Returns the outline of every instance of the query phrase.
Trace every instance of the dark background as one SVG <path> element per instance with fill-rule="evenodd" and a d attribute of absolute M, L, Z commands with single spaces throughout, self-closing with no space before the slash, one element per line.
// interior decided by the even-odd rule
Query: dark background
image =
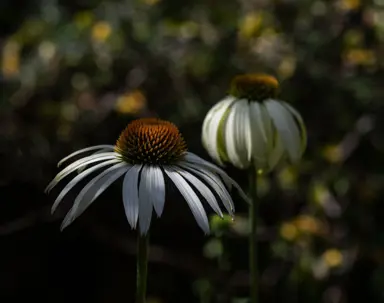
<path fill-rule="evenodd" d="M 133 302 L 135 290 L 135 232 L 131 231 L 124 216 L 119 183 L 114 184 L 72 225 L 63 232 L 59 231 L 60 223 L 77 191 L 68 195 L 64 204 L 54 216 L 50 216 L 50 207 L 59 188 L 48 196 L 42 191 L 58 171 L 56 164 L 64 156 L 80 148 L 98 144 L 114 144 L 121 130 L 133 119 L 146 116 L 157 116 L 172 121 L 180 127 L 191 151 L 209 160 L 200 140 L 201 123 L 210 107 L 225 96 L 230 79 L 241 72 L 268 72 L 281 81 L 281 97 L 300 111 L 308 128 L 308 148 L 300 165 L 281 167 L 260 182 L 261 209 L 259 227 L 261 302 L 309 302 L 313 303 L 384 302 L 384 247 L 383 192 L 384 176 L 383 103 L 384 1 L 341 0 L 337 1 L 281 0 L 272 1 L 130 0 L 52 0 L 20 1 L 0 0 L 0 13 L 0 302 Z M 212 219 L 213 234 L 206 238 L 198 228 L 187 206 L 176 191 L 169 193 L 164 216 L 153 222 L 151 233 L 152 244 L 149 268 L 148 303 L 183 302 L 240 302 L 247 297 L 247 228 L 246 207 L 236 195 L 237 217 L 234 223 Z M 246 173 L 227 166 L 226 171 L 246 189 Z"/>

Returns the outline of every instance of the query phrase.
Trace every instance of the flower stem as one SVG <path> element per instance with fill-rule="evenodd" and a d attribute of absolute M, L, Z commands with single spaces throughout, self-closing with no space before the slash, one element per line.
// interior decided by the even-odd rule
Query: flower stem
<path fill-rule="evenodd" d="M 136 303 L 145 303 L 146 301 L 147 272 L 148 256 L 149 246 L 149 235 L 140 235 L 139 233 L 137 243 L 137 282 L 136 299 Z"/>
<path fill-rule="evenodd" d="M 257 170 L 253 166 L 249 171 L 249 187 L 250 195 L 252 200 L 249 209 L 250 232 L 249 239 L 249 258 L 250 280 L 250 291 L 251 303 L 258 303 L 258 277 L 257 254 L 257 227 L 258 211 L 258 207 L 257 182 Z"/>

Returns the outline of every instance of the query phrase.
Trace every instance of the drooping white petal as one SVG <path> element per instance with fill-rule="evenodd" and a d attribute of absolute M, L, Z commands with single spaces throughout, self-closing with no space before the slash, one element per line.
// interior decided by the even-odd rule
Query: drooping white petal
<path fill-rule="evenodd" d="M 269 154 L 268 156 L 268 160 L 269 170 L 272 170 L 279 162 L 283 156 L 284 154 L 284 147 L 280 136 L 278 132 L 275 129 L 275 136 L 274 140 L 275 142 L 274 146 L 272 150 Z"/>
<path fill-rule="evenodd" d="M 161 216 L 164 208 L 165 198 L 165 185 L 164 176 L 162 171 L 159 167 L 155 166 L 146 166 L 147 174 L 151 177 L 148 179 L 147 177 L 147 188 L 149 193 L 151 193 L 150 198 L 152 204 L 158 217 Z M 141 175 L 142 179 L 143 177 L 144 168 Z"/>
<path fill-rule="evenodd" d="M 225 178 L 226 173 L 220 168 L 216 165 L 205 160 L 194 154 L 190 152 L 187 152 L 184 157 L 184 160 L 192 165 L 197 164 L 201 165 L 217 173 L 222 177 L 224 182 L 229 189 L 232 185 L 232 181 L 231 183 L 227 178 Z"/>
<path fill-rule="evenodd" d="M 70 154 L 58 162 L 58 167 L 62 165 L 64 162 L 73 157 L 82 153 L 87 152 L 93 150 L 101 149 L 105 149 L 111 151 L 115 150 L 113 145 L 96 145 L 98 146 L 93 146 L 82 149 Z"/>
<path fill-rule="evenodd" d="M 165 190 L 164 177 L 162 172 L 160 168 L 155 166 L 149 165 L 145 165 L 141 172 L 141 177 L 139 189 L 139 218 L 140 234 L 146 234 L 150 226 L 151 219 L 152 213 L 152 207 L 156 206 L 158 213 L 157 211 L 159 217 L 163 210 L 165 198 Z"/>
<path fill-rule="evenodd" d="M 274 130 L 272 121 L 267 109 L 266 108 L 264 104 L 260 104 L 260 108 L 263 124 L 263 128 L 265 132 L 265 137 L 267 144 L 267 154 L 272 151 L 273 147 L 273 136 L 274 134 L 273 130 Z"/>
<path fill-rule="evenodd" d="M 200 200 L 189 184 L 185 181 L 181 175 L 176 172 L 171 168 L 165 166 L 165 172 L 175 185 L 178 189 L 186 201 L 190 208 L 194 216 L 197 223 L 202 230 L 207 234 L 208 234 L 210 230 L 207 216 L 205 211 Z"/>
<path fill-rule="evenodd" d="M 208 203 L 217 214 L 221 217 L 223 217 L 223 216 L 222 212 L 214 195 L 212 192 L 204 183 L 189 172 L 185 170 L 180 167 L 175 167 L 177 168 L 171 167 L 173 168 L 183 177 L 191 183 L 192 183 L 196 190 L 205 198 Z"/>
<path fill-rule="evenodd" d="M 225 99 L 219 102 L 214 106 L 210 109 L 205 118 L 202 127 L 202 141 L 204 146 L 209 154 L 214 160 L 223 165 L 222 161 L 219 154 L 218 139 L 219 126 L 225 116 L 226 112 L 229 108 L 236 100 L 232 97 L 226 97 Z"/>
<path fill-rule="evenodd" d="M 301 155 L 300 155 L 301 157 L 305 150 L 307 145 L 307 134 L 305 125 L 303 120 L 299 112 L 289 104 L 287 102 L 281 101 L 282 104 L 287 107 L 287 108 L 296 119 L 298 121 L 300 130 L 301 130 Z"/>
<path fill-rule="evenodd" d="M 64 219 L 60 229 L 62 230 L 70 224 L 88 208 L 97 197 L 101 194 L 115 181 L 125 173 L 130 166 L 125 163 L 119 163 L 107 169 L 91 180 L 81 191 L 76 198 L 72 207 Z"/>
<path fill-rule="evenodd" d="M 67 184 L 56 199 L 51 209 L 52 214 L 55 211 L 59 204 L 67 193 L 79 182 L 86 177 L 95 171 L 103 167 L 120 162 L 120 160 L 114 159 L 115 160 L 111 160 L 100 163 L 92 167 L 87 169 L 78 175 Z"/>
<path fill-rule="evenodd" d="M 91 154 L 94 155 L 107 152 L 111 150 L 108 149 L 102 149 L 98 151 L 97 151 Z M 89 166 L 87 165 L 83 166 L 83 167 L 78 169 L 77 172 L 79 174 L 83 171 Z"/>
<path fill-rule="evenodd" d="M 252 145 L 251 141 L 250 116 L 248 102 L 247 100 L 240 100 L 233 104 L 227 119 L 225 135 L 225 139 L 226 149 L 228 157 L 233 165 L 239 168 L 243 169 L 248 167 L 250 163 L 250 158 Z"/>
<path fill-rule="evenodd" d="M 231 197 L 224 185 L 218 176 L 214 173 L 208 170 L 197 170 L 192 166 L 190 164 L 184 163 L 179 163 L 178 165 L 192 172 L 197 175 L 201 178 L 211 186 L 216 194 L 219 196 L 227 211 L 232 217 L 233 215 L 234 209 L 234 205 Z"/>
<path fill-rule="evenodd" d="M 123 202 L 126 216 L 129 223 L 132 228 L 135 229 L 137 222 L 139 210 L 139 193 L 138 189 L 139 183 L 138 185 L 139 176 L 142 165 L 134 165 L 126 174 L 124 178 L 123 185 L 122 196 L 123 194 Z"/>
<path fill-rule="evenodd" d="M 252 153 L 253 159 L 255 163 L 259 168 L 265 166 L 267 159 L 268 145 L 267 147 L 268 142 L 267 131 L 264 125 L 264 119 L 261 106 L 258 102 L 252 102 L 250 105 L 251 124 L 252 136 Z"/>
<path fill-rule="evenodd" d="M 299 130 L 290 112 L 281 104 L 275 100 L 270 99 L 265 101 L 265 105 L 282 140 L 284 147 L 287 151 L 291 161 L 294 162 L 300 159 L 301 152 L 301 148 L 300 135 Z"/>
<path fill-rule="evenodd" d="M 243 191 L 236 181 L 235 181 L 226 174 L 222 169 L 215 165 L 205 160 L 190 152 L 187 152 L 184 158 L 185 161 L 190 163 L 195 169 L 204 171 L 208 169 L 218 174 L 223 180 L 223 181 L 228 188 L 232 188 L 231 187 L 232 184 L 238 191 L 240 195 L 247 203 L 251 203 L 251 201 Z"/>
<path fill-rule="evenodd" d="M 92 155 L 78 160 L 68 166 L 57 174 L 53 180 L 49 183 L 45 190 L 47 193 L 53 189 L 61 180 L 70 174 L 78 169 L 90 164 L 101 161 L 108 160 L 117 159 L 117 154 L 113 152 L 109 152 L 107 153 L 101 153 L 96 155 Z"/>

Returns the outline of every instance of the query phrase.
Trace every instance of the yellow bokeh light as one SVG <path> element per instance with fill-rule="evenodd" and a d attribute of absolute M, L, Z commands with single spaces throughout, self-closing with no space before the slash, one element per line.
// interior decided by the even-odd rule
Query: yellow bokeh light
<path fill-rule="evenodd" d="M 295 225 L 291 223 L 284 223 L 281 225 L 280 232 L 281 237 L 285 239 L 286 240 L 291 241 L 297 238 L 298 234 L 298 231 Z"/>
<path fill-rule="evenodd" d="M 318 233 L 320 229 L 320 225 L 318 220 L 315 218 L 311 216 L 306 215 L 302 215 L 298 217 L 294 220 L 294 222 L 295 226 L 302 232 L 313 234 Z"/>
<path fill-rule="evenodd" d="M 344 260 L 343 254 L 337 249 L 329 249 L 325 251 L 322 257 L 325 263 L 331 268 L 337 267 L 341 265 L 343 262 L 343 258 Z"/>
<path fill-rule="evenodd" d="M 92 29 L 92 39 L 97 42 L 103 42 L 107 40 L 108 39 L 112 32 L 112 28 L 110 24 L 109 23 L 104 21 L 100 21 L 95 24 Z"/>
<path fill-rule="evenodd" d="M 7 42 L 3 49 L 1 67 L 3 76 L 6 78 L 16 77 L 19 73 L 20 67 L 20 48 L 19 44 L 13 41 L 8 41 L 10 42 Z"/>
<path fill-rule="evenodd" d="M 345 52 L 344 55 L 345 60 L 349 63 L 355 65 L 371 66 L 375 64 L 376 62 L 376 57 L 375 53 L 371 50 L 367 49 L 352 49 Z"/>
<path fill-rule="evenodd" d="M 328 200 L 330 197 L 330 193 L 328 189 L 325 185 L 320 183 L 316 183 L 313 188 L 313 200 L 316 204 L 320 205 L 324 205 Z"/>
<path fill-rule="evenodd" d="M 145 108 L 146 104 L 146 99 L 143 93 L 139 90 L 135 90 L 135 91 L 127 93 L 124 94 L 117 99 L 116 106 L 116 111 L 123 114 L 135 114 L 141 111 Z"/>
<path fill-rule="evenodd" d="M 79 29 L 84 29 L 88 27 L 92 24 L 94 17 L 92 13 L 87 11 L 83 11 L 76 14 L 74 18 L 74 22 Z"/>
<path fill-rule="evenodd" d="M 243 38 L 248 39 L 254 36 L 259 30 L 262 24 L 262 14 L 253 12 L 248 14 L 240 21 L 239 28 L 239 34 L 240 38 Z"/>
<path fill-rule="evenodd" d="M 347 11 L 354 10 L 360 7 L 361 3 L 360 0 L 340 0 L 339 3 L 340 8 Z"/>
<path fill-rule="evenodd" d="M 294 73 L 296 69 L 296 58 L 292 56 L 288 56 L 284 58 L 283 59 L 278 67 L 278 71 L 280 78 L 286 79 L 291 77 Z"/>
<path fill-rule="evenodd" d="M 323 153 L 324 158 L 328 160 L 329 162 L 334 163 L 338 163 L 342 161 L 344 157 L 343 152 L 339 145 L 329 145 L 324 148 Z"/>

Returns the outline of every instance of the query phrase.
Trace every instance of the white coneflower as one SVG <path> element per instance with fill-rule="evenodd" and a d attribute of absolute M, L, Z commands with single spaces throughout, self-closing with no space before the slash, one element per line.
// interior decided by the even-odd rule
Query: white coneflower
<path fill-rule="evenodd" d="M 242 169 L 249 167 L 251 163 L 258 169 L 264 171 L 270 171 L 282 160 L 286 158 L 294 162 L 300 159 L 306 147 L 306 132 L 304 123 L 299 113 L 287 103 L 276 99 L 279 86 L 278 81 L 272 76 L 260 74 L 248 74 L 235 77 L 231 84 L 229 95 L 211 108 L 204 121 L 202 131 L 202 141 L 210 156 L 221 165 L 225 162 L 230 162 L 235 166 Z"/>
<path fill-rule="evenodd" d="M 231 197 L 226 188 L 232 185 L 237 188 L 242 196 L 246 199 L 245 195 L 235 181 L 230 178 L 225 172 L 215 165 L 206 161 L 194 154 L 187 151 L 185 142 L 177 127 L 169 122 L 153 118 L 148 118 L 132 121 L 121 134 L 115 146 L 111 145 L 100 145 L 86 148 L 73 153 L 59 162 L 59 166 L 70 158 L 89 151 L 97 151 L 97 153 L 80 159 L 71 164 L 61 171 L 47 187 L 48 192 L 61 180 L 73 172 L 80 172 L 66 186 L 61 192 L 52 206 L 52 212 L 54 211 L 67 193 L 80 181 L 91 174 L 102 169 L 103 171 L 95 176 L 80 192 L 76 198 L 72 207 L 64 219 L 62 229 L 66 227 L 71 223 L 101 194 L 115 181 L 123 175 L 122 196 L 126 216 L 131 227 L 135 229 L 139 221 L 140 234 L 145 235 L 149 229 L 153 208 L 159 218 L 162 214 L 165 201 L 165 178 L 168 177 L 178 189 L 188 204 L 198 224 L 205 233 L 209 233 L 209 225 L 205 209 L 197 193 L 201 195 L 218 215 L 223 215 L 216 198 L 219 197 L 229 214 L 233 216 L 234 206 Z"/>

